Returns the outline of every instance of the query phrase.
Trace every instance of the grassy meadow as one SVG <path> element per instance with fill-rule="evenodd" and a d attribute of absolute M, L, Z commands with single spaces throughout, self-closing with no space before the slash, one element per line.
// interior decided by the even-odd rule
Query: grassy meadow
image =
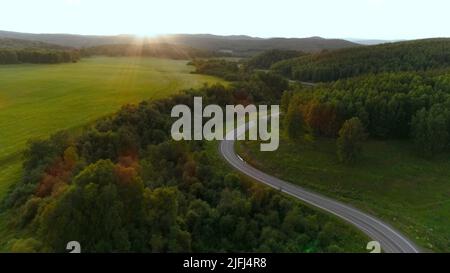
<path fill-rule="evenodd" d="M 312 143 L 294 143 L 282 137 L 279 149 L 274 152 L 260 152 L 258 142 L 241 142 L 237 144 L 239 154 L 253 165 L 267 172 L 291 182 L 352 204 L 366 211 L 382 218 L 398 228 L 426 249 L 437 251 L 450 251 L 450 187 L 450 159 L 448 155 L 430 160 L 422 159 L 416 155 L 410 143 L 399 141 L 383 141 L 371 140 L 365 143 L 363 156 L 355 166 L 349 167 L 339 163 L 336 154 L 336 145 L 334 140 L 326 139 L 319 139 Z"/>
<path fill-rule="evenodd" d="M 173 94 L 183 89 L 194 87 L 199 87 L 205 83 L 213 83 L 222 81 L 213 77 L 189 73 L 194 69 L 186 65 L 188 61 L 150 58 L 118 58 L 96 57 L 82 60 L 78 63 L 51 65 L 33 65 L 25 64 L 0 66 L 0 200 L 4 195 L 7 189 L 20 176 L 21 152 L 29 139 L 46 137 L 59 130 L 76 128 L 116 111 L 124 104 L 131 103 L 136 103 L 144 99 L 157 99 Z"/>

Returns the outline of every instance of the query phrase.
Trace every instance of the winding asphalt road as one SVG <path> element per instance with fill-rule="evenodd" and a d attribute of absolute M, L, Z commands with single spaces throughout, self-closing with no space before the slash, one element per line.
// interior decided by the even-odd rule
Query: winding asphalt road
<path fill-rule="evenodd" d="M 387 253 L 419 253 L 421 249 L 398 231 L 382 221 L 353 207 L 287 182 L 265 173 L 249 165 L 240 157 L 236 153 L 234 148 L 235 140 L 223 140 L 220 144 L 220 152 L 223 157 L 232 167 L 246 175 L 277 190 L 284 192 L 308 204 L 328 212 L 352 224 L 366 234 L 375 241 L 379 242 L 383 251 Z M 250 127 L 255 125 L 251 122 L 242 127 L 228 133 L 236 136 L 244 133 Z"/>

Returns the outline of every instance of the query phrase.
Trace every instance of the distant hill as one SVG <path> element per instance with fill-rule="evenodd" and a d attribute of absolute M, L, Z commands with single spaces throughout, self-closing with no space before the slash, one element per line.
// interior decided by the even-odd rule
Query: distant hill
<path fill-rule="evenodd" d="M 423 71 L 433 69 L 446 68 L 450 68 L 450 38 L 438 38 L 436 39 L 427 39 L 360 47 L 345 49 L 308 55 L 279 62 L 272 66 L 273 70 L 289 78 L 302 81 L 321 82 L 331 81 L 371 73 L 406 71 Z"/>
<path fill-rule="evenodd" d="M 191 35 L 182 34 L 178 35 L 173 35 L 161 36 L 161 39 L 164 39 L 171 43 L 180 44 L 207 50 L 229 52 L 235 55 L 248 56 L 265 51 L 273 49 L 286 50 L 291 50 L 307 52 L 319 52 L 323 50 L 332 50 L 336 49 L 354 47 L 360 45 L 345 40 L 335 39 L 326 39 L 318 37 L 304 38 L 268 38 L 270 39 L 257 38 L 246 36 L 227 36 L 205 35 Z"/>
<path fill-rule="evenodd" d="M 66 47 L 74 47 L 78 48 L 112 44 L 129 44 L 135 41 L 136 37 L 129 35 L 107 36 L 76 35 L 68 34 L 38 34 L 24 33 L 4 31 L 0 31 L 0 38 L 20 39 L 25 40 L 36 41 L 46 43 L 53 44 Z"/>
<path fill-rule="evenodd" d="M 18 39 L 4 38 L 0 38 L 0 49 L 52 49 L 56 49 L 60 50 L 65 49 L 69 49 L 68 47 L 52 44 L 37 41 Z"/>
<path fill-rule="evenodd" d="M 129 44 L 138 42 L 151 43 L 168 43 L 196 48 L 211 51 L 220 51 L 232 54 L 238 56 L 248 56 L 268 50 L 272 49 L 289 50 L 294 50 L 306 52 L 319 52 L 323 50 L 331 50 L 358 46 L 359 45 L 345 40 L 333 39 L 324 39 L 319 37 L 303 38 L 274 38 L 266 39 L 240 35 L 226 36 L 221 36 L 206 34 L 192 35 L 188 34 L 170 35 L 166 35 L 155 38 L 143 40 L 131 35 L 107 36 L 74 35 L 68 34 L 35 34 L 0 31 L 0 38 L 21 39 L 54 44 L 62 46 L 78 48 L 117 44 Z"/>
<path fill-rule="evenodd" d="M 358 39 L 348 38 L 350 39 L 345 39 L 347 40 L 358 44 L 365 45 L 376 45 L 381 44 L 399 42 L 403 40 L 389 40 L 371 39 Z"/>

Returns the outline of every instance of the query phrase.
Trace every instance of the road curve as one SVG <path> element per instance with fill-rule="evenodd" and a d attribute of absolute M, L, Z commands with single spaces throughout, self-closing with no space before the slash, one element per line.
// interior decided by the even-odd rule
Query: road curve
<path fill-rule="evenodd" d="M 398 231 L 381 220 L 348 205 L 292 184 L 267 174 L 249 165 L 240 157 L 236 153 L 234 148 L 235 140 L 224 140 L 220 142 L 219 150 L 222 156 L 229 164 L 237 170 L 246 175 L 277 190 L 284 192 L 308 204 L 328 212 L 339 217 L 355 226 L 374 240 L 379 242 L 384 252 L 389 253 L 419 253 L 421 249 Z M 247 123 L 246 128 L 237 129 L 233 132 L 228 133 L 236 135 L 244 132 L 250 126 Z"/>

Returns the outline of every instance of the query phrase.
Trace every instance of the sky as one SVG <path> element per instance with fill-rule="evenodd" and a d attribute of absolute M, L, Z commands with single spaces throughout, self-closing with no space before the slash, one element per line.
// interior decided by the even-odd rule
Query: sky
<path fill-rule="evenodd" d="M 143 36 L 152 36 L 162 34 L 187 33 L 193 34 L 206 33 L 221 35 L 247 35 L 261 37 L 303 37 L 320 36 L 326 38 L 386 39 L 391 40 L 436 37 L 450 37 L 450 1 L 444 0 L 271 0 L 108 0 L 0 0 L 0 30 L 36 33 L 60 33 L 105 35 L 132 34 Z"/>

